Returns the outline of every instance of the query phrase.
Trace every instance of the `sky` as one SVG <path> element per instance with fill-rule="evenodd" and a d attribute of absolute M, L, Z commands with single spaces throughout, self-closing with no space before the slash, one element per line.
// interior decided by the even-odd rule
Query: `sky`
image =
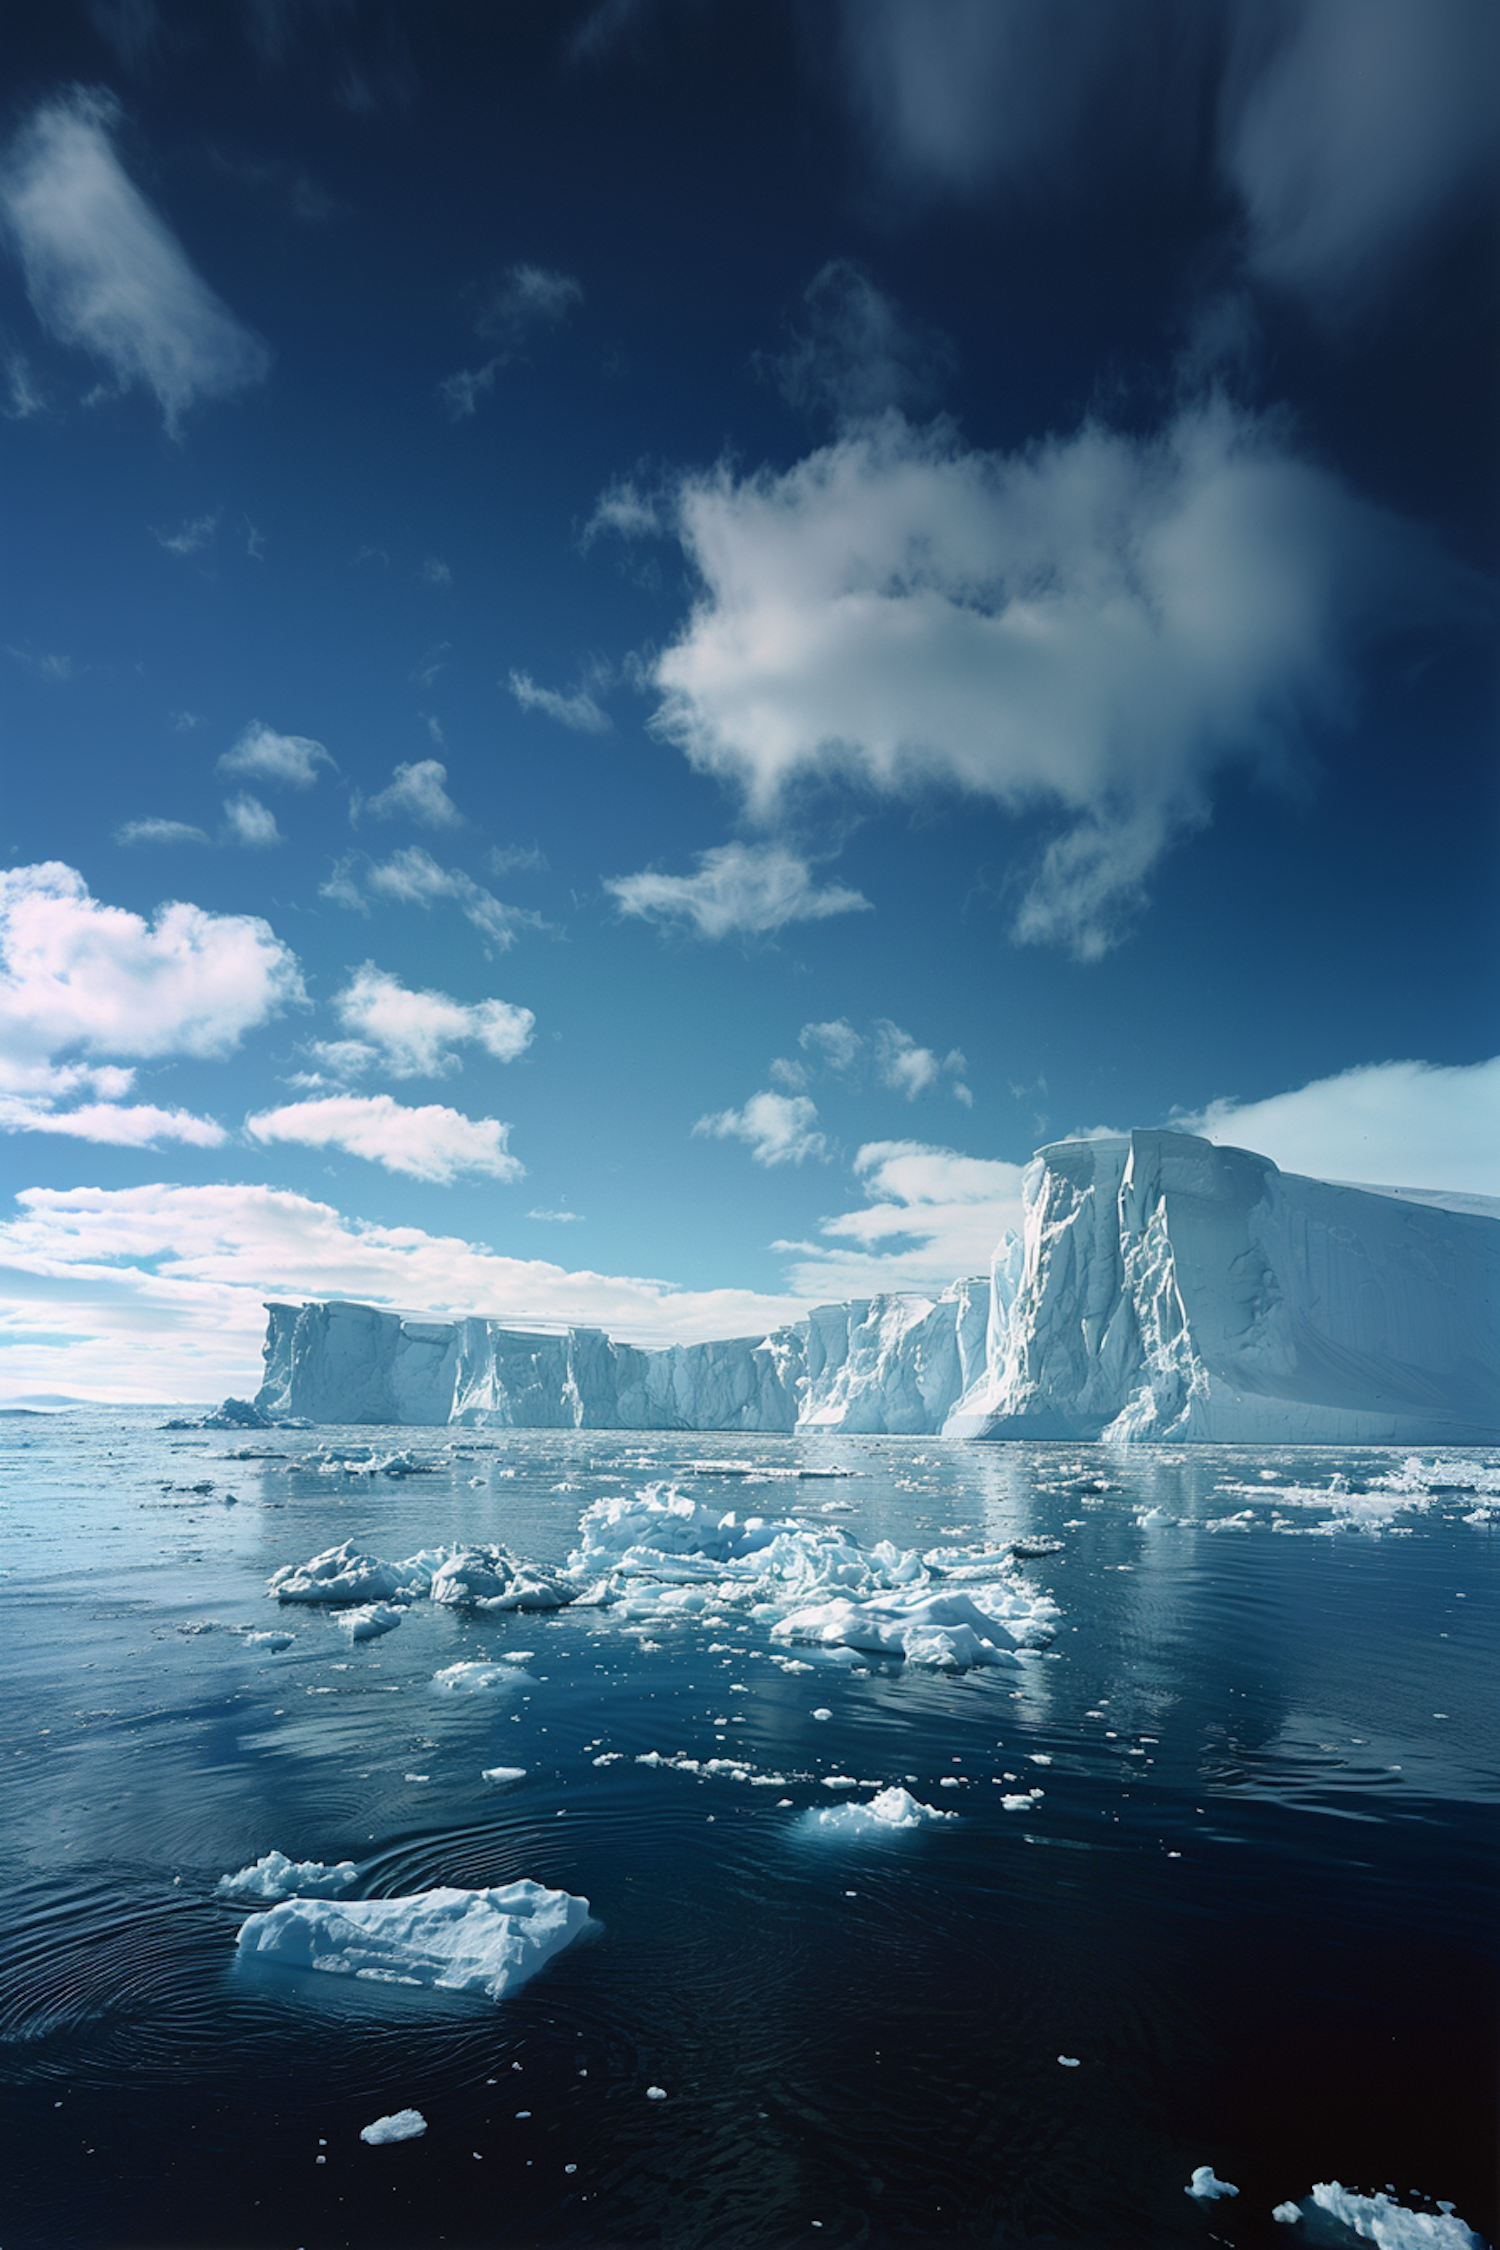
<path fill-rule="evenodd" d="M 591 1323 L 644 1343 L 763 1331 L 814 1301 L 943 1286 L 986 1268 L 1037 1146 L 1072 1135 L 1176 1125 L 1323 1177 L 1500 1195 L 1496 698 L 1500 10 L 1471 0 L 612 0 L 530 9 L 376 0 L 11 0 L 0 94 L 0 731 L 0 1399 L 199 1399 L 256 1387 L 265 1298 L 345 1297 L 421 1311 Z"/>

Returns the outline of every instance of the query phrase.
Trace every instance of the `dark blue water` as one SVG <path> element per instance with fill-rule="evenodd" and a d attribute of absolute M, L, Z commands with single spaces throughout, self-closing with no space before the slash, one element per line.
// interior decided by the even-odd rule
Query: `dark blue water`
<path fill-rule="evenodd" d="M 1326 2180 L 1445 2199 L 1493 2240 L 1497 1999 L 1497 1455 L 1453 1454 L 1424 1490 L 1408 1508 L 1377 1488 L 1401 1453 L 959 1447 L 918 1440 L 497 1435 L 450 1454 L 444 1433 L 411 1433 L 438 1473 L 399 1480 L 315 1473 L 326 1431 L 267 1438 L 280 1460 L 226 1459 L 250 1439 L 160 1432 L 158 1414 L 93 1410 L 4 1424 L 0 2008 L 4 2250 L 330 2250 L 333 2245 L 1154 2245 L 1352 2240 L 1334 2226 L 1277 2227 L 1270 2208 Z M 787 1673 L 744 1614 L 631 1631 L 609 1610 L 467 1621 L 420 1603 L 397 1632 L 354 1649 L 322 1613 L 277 1613 L 265 1577 L 347 1536 L 383 1555 L 475 1536 L 560 1561 L 590 1500 L 676 1474 L 697 1497 L 849 1525 L 865 1541 L 1061 1540 L 1024 1570 L 1059 1603 L 1057 1639 L 1027 1670 L 946 1676 L 882 1662 Z M 269 1851 L 360 1863 L 356 1896 L 535 1879 L 588 1897 L 595 1931 L 502 2004 L 242 1972 L 218 1878 Z M 810 1842 L 802 1817 L 833 1771 L 905 1786 L 962 1818 L 871 1846 Z M 527 1699 L 440 1697 L 428 1685 L 444 1663 L 529 1649 Z M 685 1473 L 697 1462 L 851 1468 L 851 1479 L 758 1489 Z M 786 1773 L 784 1790 L 635 1765 L 650 1749 Z M 425 2138 L 372 2150 L 359 2127 L 404 2105 L 425 2113 Z M 1241 2195 L 1201 2206 L 1182 2191 L 1204 2162 Z M 286 1622 L 297 1640 L 272 1657 L 244 1635 Z M 496 1763 L 528 1768 L 508 1790 L 480 1781 Z M 1029 1813 L 999 1800 L 1040 1785 Z"/>

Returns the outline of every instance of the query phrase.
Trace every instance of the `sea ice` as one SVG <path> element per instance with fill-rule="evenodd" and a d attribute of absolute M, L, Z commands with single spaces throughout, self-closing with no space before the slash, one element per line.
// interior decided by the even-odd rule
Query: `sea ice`
<path fill-rule="evenodd" d="M 1213 2200 L 1223 2197 L 1235 2197 L 1240 2193 L 1236 2186 L 1216 2178 L 1210 2165 L 1195 2167 L 1191 2181 L 1184 2192 L 1193 2197 L 1202 2200 Z"/>
<path fill-rule="evenodd" d="M 352 1644 L 382 1636 L 400 1625 L 405 1614 L 403 1609 L 384 1602 L 374 1602 L 343 1610 L 338 1621 Z"/>
<path fill-rule="evenodd" d="M 283 1965 L 378 1982 L 484 1994 L 497 2001 L 522 1985 L 581 1932 L 588 1920 L 588 1900 L 524 1880 L 498 1888 L 475 1890 L 441 1887 L 406 1897 L 339 1903 L 299 1898 L 276 1905 L 242 1925 L 237 1942 L 243 1954 L 267 1957 Z"/>
<path fill-rule="evenodd" d="M 1348 2226 L 1359 2238 L 1375 2243 L 1378 2250 L 1484 2250 L 1479 2237 L 1455 2213 L 1416 2211 L 1393 2202 L 1382 2192 L 1368 2197 L 1344 2189 L 1338 2181 L 1314 2184 L 1311 2193 L 1315 2205 Z"/>
<path fill-rule="evenodd" d="M 489 1769 L 481 1769 L 481 1779 L 494 1785 L 503 1785 L 526 1778 L 527 1769 L 507 1766 L 497 1766 Z"/>
<path fill-rule="evenodd" d="M 1007 1623 L 981 1609 L 968 1594 L 940 1593 L 916 1599 L 853 1601 L 843 1596 L 791 1612 L 772 1627 L 773 1637 L 816 1645 L 844 1646 L 940 1668 L 960 1669 L 982 1664 L 1015 1665 L 1017 1643 Z"/>
<path fill-rule="evenodd" d="M 220 1878 L 217 1891 L 242 1898 L 276 1902 L 296 1896 L 331 1897 L 347 1889 L 357 1877 L 357 1866 L 350 1860 L 330 1865 L 316 1861 L 294 1862 L 278 1849 L 272 1849 L 252 1865 Z"/>
<path fill-rule="evenodd" d="M 407 2108 L 378 2118 L 360 2130 L 360 2139 L 371 2145 L 382 2145 L 419 2137 L 427 2131 L 426 2121 L 421 2112 L 413 2108 Z"/>
<path fill-rule="evenodd" d="M 401 1566 L 358 1551 L 349 1540 L 298 1565 L 285 1565 L 270 1576 L 267 1589 L 281 1602 L 344 1605 L 384 1600 L 394 1596 L 404 1581 Z"/>
<path fill-rule="evenodd" d="M 253 1631 L 245 1634 L 244 1638 L 247 1644 L 266 1648 L 271 1653 L 276 1653 L 294 1644 L 295 1636 L 289 1632 L 267 1631 Z"/>
<path fill-rule="evenodd" d="M 959 1815 L 919 1802 L 903 1787 L 895 1785 L 884 1788 L 866 1803 L 847 1803 L 825 1809 L 813 1807 L 803 1817 L 802 1825 L 807 1833 L 846 1840 L 885 1836 L 917 1830 L 928 1822 L 954 1821 Z"/>
<path fill-rule="evenodd" d="M 1299 2205 L 1294 2202 L 1287 2201 L 1273 2207 L 1271 2215 L 1274 2221 L 1285 2224 L 1299 2224 L 1303 2215 Z"/>
<path fill-rule="evenodd" d="M 430 1598 L 439 1605 L 470 1608 L 483 1612 L 556 1609 L 571 1601 L 578 1590 L 553 1574 L 519 1562 L 503 1547 L 491 1543 L 456 1548 L 431 1575 Z"/>
<path fill-rule="evenodd" d="M 435 1690 L 446 1693 L 471 1694 L 517 1690 L 531 1677 L 516 1665 L 471 1660 L 457 1662 L 434 1673 L 431 1684 Z"/>

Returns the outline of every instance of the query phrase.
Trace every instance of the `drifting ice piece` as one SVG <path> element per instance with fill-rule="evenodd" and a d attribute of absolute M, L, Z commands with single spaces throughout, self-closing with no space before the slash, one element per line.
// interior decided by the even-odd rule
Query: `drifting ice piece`
<path fill-rule="evenodd" d="M 357 1877 L 357 1866 L 351 1860 L 331 1865 L 314 1861 L 294 1862 L 278 1849 L 273 1849 L 252 1865 L 219 1879 L 217 1891 L 238 1897 L 276 1902 L 295 1896 L 331 1897 L 349 1888 Z"/>
<path fill-rule="evenodd" d="M 819 1836 L 834 1835 L 843 1840 L 887 1836 L 900 1832 L 913 1832 L 929 1822 L 954 1821 L 958 1814 L 923 1804 L 898 1784 L 887 1787 L 865 1803 L 848 1803 L 825 1809 L 813 1809 L 804 1816 L 803 1823 L 808 1832 Z"/>
<path fill-rule="evenodd" d="M 407 2108 L 379 2118 L 361 2129 L 359 2138 L 370 2145 L 380 2145 L 398 2142 L 424 2135 L 427 2130 L 426 2121 L 421 2112 L 413 2108 Z"/>
<path fill-rule="evenodd" d="M 484 1612 L 555 1609 L 572 1600 L 576 1590 L 545 1571 L 519 1563 L 505 1548 L 491 1543 L 458 1548 L 433 1572 L 429 1597 L 439 1605 L 471 1608 Z"/>
<path fill-rule="evenodd" d="M 1360 2238 L 1377 2244 L 1377 2250 L 1482 2250 L 1480 2238 L 1453 2212 L 1420 2212 L 1390 2201 L 1384 2192 L 1368 2197 L 1344 2189 L 1338 2181 L 1315 2184 L 1311 2192 L 1314 2204 L 1345 2224 Z"/>
<path fill-rule="evenodd" d="M 1194 2169 L 1191 2181 L 1184 2192 L 1199 2200 L 1215 2200 L 1222 2197 L 1237 2197 L 1240 2191 L 1236 2186 L 1216 2178 L 1211 2166 L 1205 2165 Z"/>
<path fill-rule="evenodd" d="M 339 1903 L 299 1898 L 278 1905 L 242 1925 L 237 1941 L 242 1953 L 270 1958 L 284 1965 L 378 1982 L 484 1994 L 496 2000 L 517 1989 L 578 1935 L 588 1920 L 588 1900 L 526 1880 L 489 1890 L 438 1888 L 403 1898 Z"/>
<path fill-rule="evenodd" d="M 401 1582 L 400 1566 L 357 1551 L 349 1540 L 299 1565 L 285 1565 L 268 1579 L 268 1589 L 279 1601 L 315 1604 L 363 1604 L 382 1601 L 395 1594 Z"/>

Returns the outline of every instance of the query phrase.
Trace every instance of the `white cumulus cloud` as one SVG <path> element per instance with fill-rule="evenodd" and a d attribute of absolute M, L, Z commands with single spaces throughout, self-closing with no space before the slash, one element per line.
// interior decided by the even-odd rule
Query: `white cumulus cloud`
<path fill-rule="evenodd" d="M 229 1136 L 215 1120 L 178 1108 L 168 1110 L 155 1105 L 100 1102 L 82 1104 L 68 1110 L 57 1110 L 46 1100 L 27 1100 L 0 1094 L 0 1131 L 45 1133 L 81 1139 L 98 1144 L 133 1147 L 154 1147 L 165 1141 L 203 1147 L 220 1147 Z"/>
<path fill-rule="evenodd" d="M 433 828 L 455 827 L 462 824 L 463 817 L 446 792 L 447 768 L 438 759 L 424 759 L 415 762 L 398 764 L 387 787 L 369 800 L 367 809 L 379 817 L 407 816 Z"/>
<path fill-rule="evenodd" d="M 284 841 L 272 811 L 248 792 L 242 792 L 225 802 L 226 835 L 230 841 L 249 848 L 265 848 L 279 844 Z"/>
<path fill-rule="evenodd" d="M 782 1094 L 767 1090 L 756 1093 L 740 1108 L 701 1117 L 692 1130 L 698 1136 L 739 1139 L 748 1145 L 755 1162 L 770 1167 L 786 1163 L 800 1164 L 809 1156 L 824 1157 L 827 1152 L 826 1136 L 816 1129 L 818 1114 L 815 1104 L 807 1096 Z"/>
<path fill-rule="evenodd" d="M 1310 728 L 1347 721 L 1354 701 L 1353 648 L 1376 627 L 1473 604 L 1469 584 L 1417 530 L 1359 500 L 1329 473 L 1296 457 L 1277 424 L 1215 399 L 1186 407 L 1153 439 L 1091 425 L 1012 456 L 969 449 L 946 423 L 916 430 L 896 413 L 843 435 L 786 472 L 737 477 L 728 466 L 681 480 L 677 531 L 703 589 L 679 637 L 656 660 L 657 727 L 699 767 L 737 786 L 754 816 L 772 820 L 794 782 L 842 778 L 885 797 L 915 796 L 936 786 L 989 799 L 1014 812 L 1043 809 L 1066 823 L 1035 869 L 1015 926 L 1024 940 L 1062 942 L 1087 959 L 1115 942 L 1154 865 L 1175 837 L 1208 817 L 1212 778 L 1234 759 L 1274 774 Z M 649 877 L 613 886 L 628 911 L 654 911 Z M 744 846 L 721 859 L 727 871 L 756 864 Z"/>
<path fill-rule="evenodd" d="M 260 1143 L 286 1143 L 341 1149 L 397 1173 L 428 1182 L 447 1185 L 462 1175 L 481 1174 L 510 1182 L 522 1176 L 525 1167 L 507 1151 L 508 1125 L 494 1119 L 473 1119 L 442 1105 L 407 1106 L 386 1095 L 362 1096 L 339 1094 L 289 1104 L 247 1117 L 245 1130 Z"/>
<path fill-rule="evenodd" d="M 93 899 L 81 874 L 60 862 L 49 862 L 0 872 L 0 1067 L 29 1076 L 26 1090 L 45 1090 L 34 1073 L 56 1071 L 58 1058 L 68 1055 L 156 1059 L 170 1055 L 223 1056 L 280 1009 L 305 997 L 295 957 L 260 917 L 213 914 L 186 902 L 163 904 L 152 921 Z"/>
<path fill-rule="evenodd" d="M 499 1061 L 514 1061 L 529 1045 L 536 1024 L 532 1011 L 495 998 L 467 1005 L 438 992 L 412 990 L 368 961 L 353 973 L 350 983 L 334 1000 L 339 1017 L 353 1042 L 397 1077 L 439 1075 L 460 1066 L 452 1047 L 465 1042 L 474 1043 Z"/>
<path fill-rule="evenodd" d="M 0 214 L 20 262 L 31 304 L 42 325 L 61 342 L 85 349 L 106 366 L 122 388 L 140 384 L 155 394 L 170 431 L 196 399 L 229 397 L 264 378 L 271 361 L 267 346 L 239 322 L 192 266 L 172 232 L 127 176 L 113 142 L 120 111 L 109 96 L 77 88 L 40 106 L 13 138 L 0 167 Z"/>
<path fill-rule="evenodd" d="M 614 897 L 622 915 L 686 925 L 702 938 L 770 934 L 795 921 L 815 920 L 852 911 L 869 911 L 870 903 L 857 891 L 838 885 L 818 886 L 807 861 L 781 844 L 747 845 L 735 842 L 703 852 L 696 875 L 676 877 L 650 871 L 606 880 L 605 887 Z"/>

